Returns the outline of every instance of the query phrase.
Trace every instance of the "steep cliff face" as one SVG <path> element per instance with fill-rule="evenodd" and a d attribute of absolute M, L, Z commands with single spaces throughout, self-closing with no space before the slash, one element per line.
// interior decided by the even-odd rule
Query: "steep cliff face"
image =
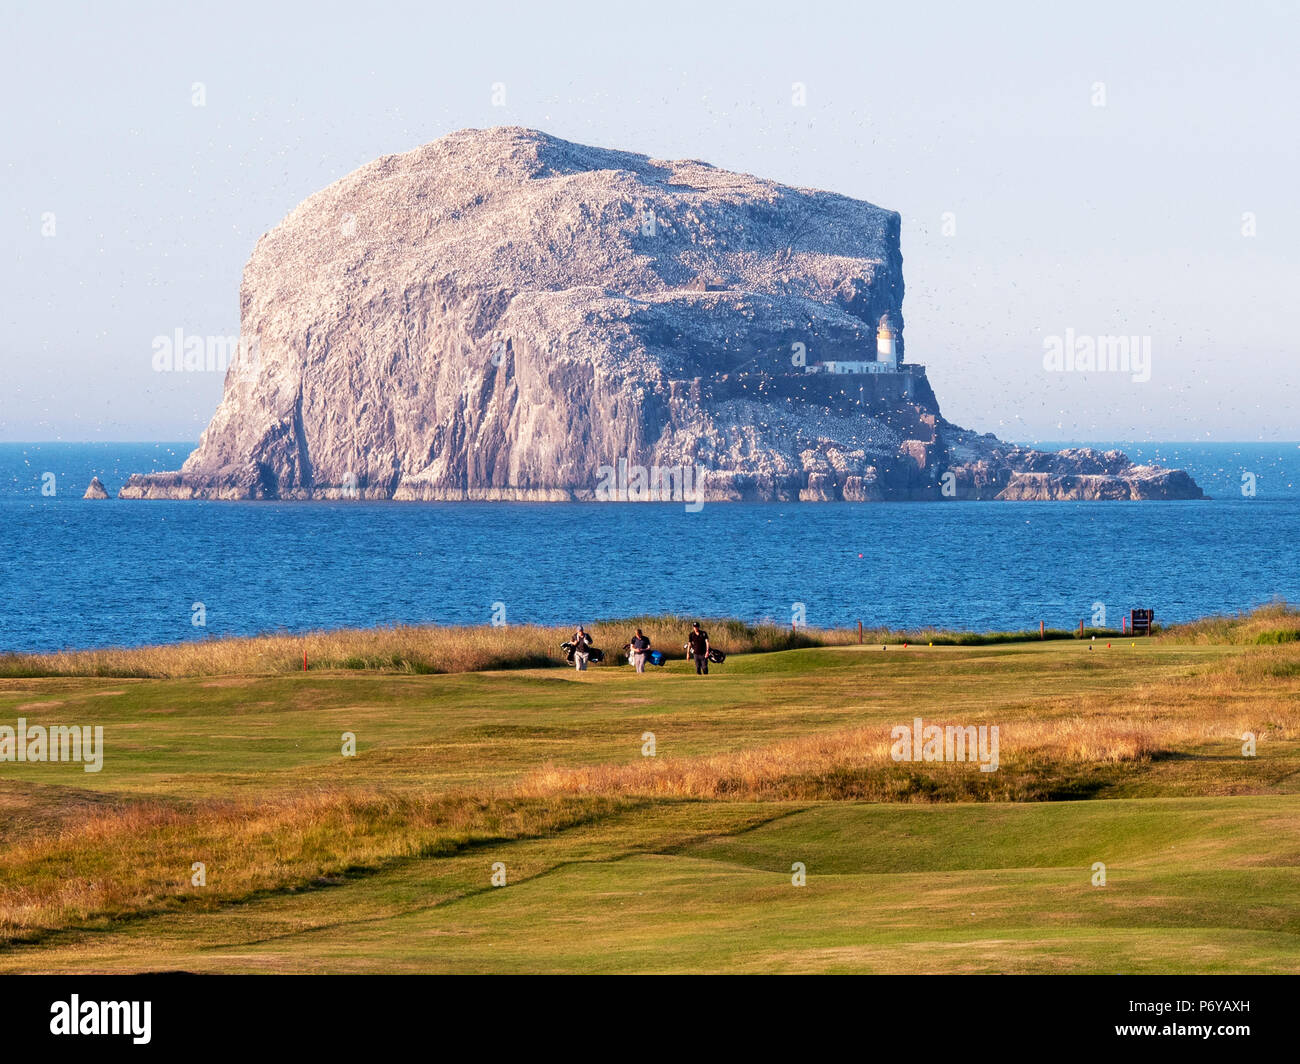
<path fill-rule="evenodd" d="M 1077 497 L 1060 477 L 1086 473 L 1067 461 L 1044 481 L 1011 479 L 1032 457 L 944 423 L 922 367 L 866 376 L 802 375 L 805 362 L 874 359 L 877 322 L 886 317 L 903 352 L 903 283 L 898 214 L 832 193 L 797 189 L 691 161 L 670 162 L 570 143 L 535 131 L 510 128 L 456 133 L 407 154 L 379 159 L 306 200 L 256 245 L 241 285 L 241 347 L 226 377 L 225 398 L 180 472 L 133 476 L 121 497 L 230 498 L 564 499 L 608 497 L 609 468 L 690 471 L 694 487 L 711 499 L 874 499 L 939 496 L 943 473 L 951 470 L 967 496 L 1013 491 L 1016 497 Z M 1107 477 L 1132 480 L 1124 459 Z M 1150 491 L 1164 498 L 1179 486 L 1164 482 Z"/>

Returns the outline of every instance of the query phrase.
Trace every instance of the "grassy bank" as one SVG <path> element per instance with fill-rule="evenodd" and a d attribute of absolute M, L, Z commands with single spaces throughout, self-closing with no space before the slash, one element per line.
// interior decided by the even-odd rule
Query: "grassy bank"
<path fill-rule="evenodd" d="M 235 638 L 213 638 L 168 645 L 38 654 L 0 654 L 0 677 L 77 676 L 152 678 L 286 674 L 307 670 L 368 670 L 422 675 L 562 666 L 559 644 L 571 636 L 572 628 L 522 625 L 518 626 L 394 626 Z M 703 622 L 715 645 L 733 655 L 848 645 L 977 646 L 1078 639 L 1112 640 L 1127 638 L 1120 630 L 1101 628 L 994 631 L 981 633 L 933 629 L 793 629 L 772 624 L 713 618 Z M 1211 618 L 1158 630 L 1158 637 L 1169 641 L 1211 644 L 1281 643 L 1300 639 L 1300 612 L 1279 602 L 1240 616 Z M 682 645 L 694 617 L 645 616 L 593 623 L 589 628 L 596 645 L 606 650 L 610 664 L 626 664 L 621 648 L 638 626 L 671 658 L 683 658 Z"/>
<path fill-rule="evenodd" d="M 310 632 L 300 635 L 276 634 L 245 638 L 214 638 L 169 645 L 25 655 L 0 655 L 0 677 L 85 676 L 152 678 L 281 674 L 303 671 L 305 655 L 307 670 L 367 670 L 421 675 L 551 667 L 565 664 L 559 645 L 572 636 L 573 628 L 520 625 L 505 627 L 479 626 L 402 626 Z M 849 643 L 848 632 L 800 630 L 723 619 L 704 622 L 715 643 L 730 653 L 754 653 Z M 606 650 L 611 664 L 626 663 L 621 648 L 639 626 L 670 656 L 684 657 L 681 647 L 693 619 L 660 616 L 587 624 L 595 645 Z"/>

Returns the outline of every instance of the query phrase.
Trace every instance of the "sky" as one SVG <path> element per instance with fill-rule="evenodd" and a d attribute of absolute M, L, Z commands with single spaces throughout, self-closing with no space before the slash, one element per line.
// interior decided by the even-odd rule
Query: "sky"
<path fill-rule="evenodd" d="M 0 440 L 196 440 L 221 399 L 221 373 L 155 373 L 152 347 L 156 336 L 238 334 L 240 274 L 257 239 L 307 196 L 378 156 L 410 149 L 456 129 L 522 124 L 577 141 L 670 158 L 694 158 L 798 186 L 833 190 L 898 211 L 902 217 L 907 360 L 925 364 L 947 419 L 1010 440 L 1294 440 L 1300 437 L 1300 216 L 1294 191 L 1300 142 L 1300 6 L 1293 3 L 705 3 L 408 3 L 18 4 L 2 0 L 0 21 L 0 235 L 7 252 L 0 261 Z M 1111 336 L 1137 337 L 1150 362 L 1099 371 L 1049 357 Z"/>

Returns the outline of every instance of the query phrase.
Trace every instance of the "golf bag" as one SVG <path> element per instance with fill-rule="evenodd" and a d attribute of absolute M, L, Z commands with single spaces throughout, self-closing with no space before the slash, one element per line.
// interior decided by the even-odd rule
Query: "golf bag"
<path fill-rule="evenodd" d="M 711 648 L 707 656 L 709 661 L 713 663 L 720 664 L 724 662 L 726 658 L 726 653 L 716 648 Z"/>
<path fill-rule="evenodd" d="M 589 645 L 587 649 L 589 663 L 596 664 L 603 662 L 604 658 L 604 652 L 598 648 Z M 574 664 L 575 645 L 570 641 L 566 641 L 559 645 L 565 654 L 565 659 L 568 664 Z"/>
<path fill-rule="evenodd" d="M 646 662 L 651 665 L 662 666 L 666 663 L 663 653 L 657 650 L 648 650 L 646 653 Z M 632 665 L 632 652 L 630 643 L 624 644 L 623 649 L 628 658 L 628 664 Z"/>

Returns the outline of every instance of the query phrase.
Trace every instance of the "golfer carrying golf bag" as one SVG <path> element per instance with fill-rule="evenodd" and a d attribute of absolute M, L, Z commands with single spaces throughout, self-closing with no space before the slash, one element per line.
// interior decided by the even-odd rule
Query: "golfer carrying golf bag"
<path fill-rule="evenodd" d="M 579 626 L 571 639 L 574 665 L 577 671 L 585 671 L 587 668 L 592 640 L 582 626 Z"/>
<path fill-rule="evenodd" d="M 703 631 L 698 621 L 693 623 L 692 630 L 688 636 L 687 647 L 690 655 L 694 660 L 697 674 L 707 675 L 710 649 L 709 638 L 707 632 Z"/>
<path fill-rule="evenodd" d="M 637 628 L 636 633 L 629 643 L 629 657 L 637 673 L 644 673 L 647 655 L 650 648 L 650 640 L 646 637 L 641 629 Z"/>

